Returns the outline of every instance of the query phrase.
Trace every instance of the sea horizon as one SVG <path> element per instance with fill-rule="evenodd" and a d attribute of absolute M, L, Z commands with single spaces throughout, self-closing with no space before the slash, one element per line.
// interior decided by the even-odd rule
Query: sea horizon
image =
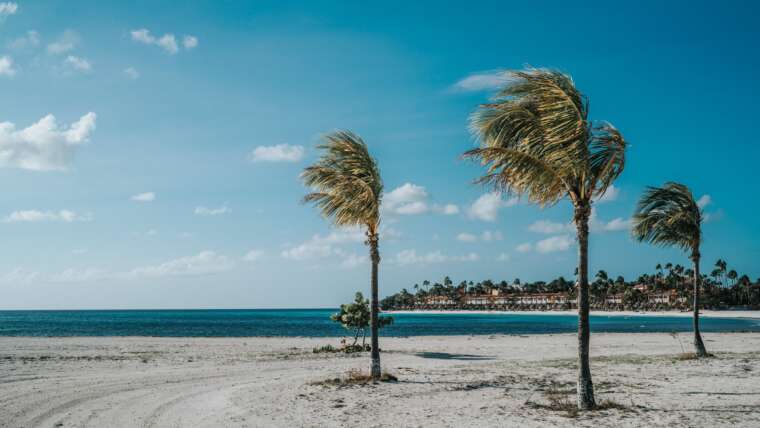
<path fill-rule="evenodd" d="M 0 336 L 67 337 L 116 337 L 134 336 L 157 337 L 333 337 L 352 336 L 350 332 L 329 318 L 338 308 L 289 308 L 285 309 L 162 309 L 52 310 L 30 310 L 0 311 Z M 577 324 L 577 314 L 570 312 L 527 312 L 445 311 L 435 312 L 414 311 L 386 313 L 394 318 L 393 324 L 382 329 L 379 335 L 389 337 L 485 335 L 514 334 L 557 334 L 574 332 Z M 690 317 L 668 313 L 659 313 L 655 316 L 631 312 L 592 312 L 591 317 L 592 332 L 623 333 L 666 333 L 689 332 L 692 326 Z M 760 318 L 705 316 L 702 322 L 702 330 L 707 333 L 742 332 L 760 332 Z"/>

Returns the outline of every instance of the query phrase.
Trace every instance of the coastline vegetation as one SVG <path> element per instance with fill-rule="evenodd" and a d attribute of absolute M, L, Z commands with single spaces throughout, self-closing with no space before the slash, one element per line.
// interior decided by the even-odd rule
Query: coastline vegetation
<path fill-rule="evenodd" d="M 412 286 L 410 292 L 406 288 L 381 300 L 382 310 L 463 310 L 565 310 L 574 309 L 575 283 L 561 276 L 550 281 L 523 282 L 518 277 L 510 281 L 504 280 L 462 281 L 456 284 L 447 276 L 441 282 L 425 280 Z M 590 285 L 590 307 L 595 310 L 631 310 L 638 311 L 691 310 L 693 270 L 677 263 L 656 264 L 653 272 L 640 275 L 634 280 L 627 280 L 622 276 L 613 276 L 602 270 L 598 271 Z M 729 267 L 725 260 L 719 259 L 709 274 L 700 274 L 700 309 L 760 309 L 760 277 L 753 282 L 747 275 L 741 275 Z M 564 303 L 549 298 L 528 300 L 522 305 L 520 297 L 545 296 L 550 294 L 568 297 Z"/>

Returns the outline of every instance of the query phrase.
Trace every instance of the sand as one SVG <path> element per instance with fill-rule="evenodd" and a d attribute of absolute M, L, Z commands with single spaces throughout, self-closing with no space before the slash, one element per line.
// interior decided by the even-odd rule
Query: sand
<path fill-rule="evenodd" d="M 335 338 L 0 338 L 0 427 L 273 427 L 328 426 L 366 427 L 561 426 L 627 427 L 631 426 L 760 427 L 760 333 L 705 334 L 706 346 L 716 357 L 704 360 L 681 359 L 680 355 L 691 350 L 689 334 L 636 334 L 596 334 L 592 336 L 592 366 L 598 401 L 612 400 L 619 408 L 578 414 L 547 408 L 552 390 L 560 402 L 574 399 L 576 337 L 572 334 L 520 336 L 467 336 L 382 338 L 384 368 L 399 378 L 397 383 L 338 385 L 323 381 L 344 376 L 350 369 L 367 369 L 368 355 L 312 354 L 312 347 L 337 342 Z"/>

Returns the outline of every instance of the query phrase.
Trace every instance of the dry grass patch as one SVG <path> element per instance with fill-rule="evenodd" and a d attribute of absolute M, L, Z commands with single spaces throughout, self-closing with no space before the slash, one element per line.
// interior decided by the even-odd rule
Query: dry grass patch
<path fill-rule="evenodd" d="M 358 369 L 352 369 L 347 372 L 345 376 L 341 377 L 337 377 L 320 381 L 312 382 L 311 385 L 330 387 L 344 387 L 368 385 L 374 383 L 370 374 Z M 379 382 L 396 382 L 399 380 L 393 375 L 384 371 L 384 373 L 382 373 Z"/>
<path fill-rule="evenodd" d="M 546 403 L 527 402 L 526 404 L 535 409 L 548 410 L 548 411 L 559 412 L 564 416 L 568 418 L 577 418 L 581 413 L 577 406 L 575 399 L 575 390 L 567 388 L 562 389 L 562 385 L 556 382 L 552 382 L 543 392 Z M 633 411 L 632 407 L 619 403 L 609 399 L 606 399 L 599 402 L 593 410 L 583 413 L 592 416 L 594 411 L 614 410 L 625 411 Z"/>
<path fill-rule="evenodd" d="M 685 361 L 696 360 L 715 357 L 714 356 L 713 354 L 709 354 L 705 357 L 699 357 L 696 353 L 690 352 L 686 352 L 688 353 L 683 353 L 676 355 L 675 360 L 680 361 Z"/>

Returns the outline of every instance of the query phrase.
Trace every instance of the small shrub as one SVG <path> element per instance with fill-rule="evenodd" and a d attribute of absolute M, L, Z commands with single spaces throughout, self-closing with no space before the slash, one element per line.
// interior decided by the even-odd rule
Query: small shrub
<path fill-rule="evenodd" d="M 371 346 L 368 344 L 363 345 L 359 344 L 347 344 L 343 343 L 341 347 L 335 347 L 331 345 L 325 345 L 320 347 L 316 347 L 311 351 L 315 354 L 324 353 L 344 353 L 349 354 L 363 352 L 367 352 L 371 351 Z"/>
<path fill-rule="evenodd" d="M 320 347 L 315 347 L 312 352 L 315 354 L 324 353 L 331 353 L 340 352 L 340 349 L 328 344 Z"/>

